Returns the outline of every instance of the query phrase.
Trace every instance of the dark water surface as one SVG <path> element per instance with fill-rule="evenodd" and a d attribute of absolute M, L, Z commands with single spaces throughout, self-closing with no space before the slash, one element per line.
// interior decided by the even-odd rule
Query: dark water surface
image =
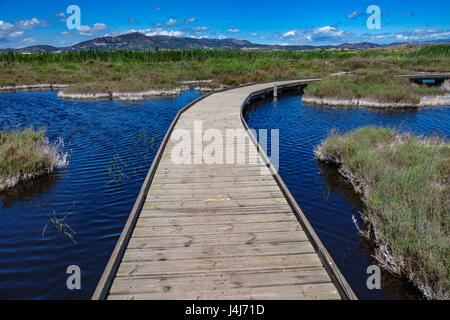
<path fill-rule="evenodd" d="M 388 110 L 334 107 L 319 107 L 303 105 L 300 96 L 289 95 L 276 101 L 266 100 L 253 104 L 247 115 L 249 127 L 257 129 L 279 129 L 279 146 L 280 162 L 279 173 L 316 232 L 356 294 L 361 299 L 398 299 L 421 298 L 420 294 L 408 283 L 383 272 L 381 282 L 382 290 L 368 290 L 366 284 L 367 277 L 366 270 L 368 265 L 377 264 L 372 257 L 373 249 L 368 242 L 358 235 L 357 230 L 352 221 L 352 215 L 359 217 L 358 212 L 362 210 L 362 203 L 349 184 L 338 173 L 336 168 L 316 162 L 313 156 L 313 150 L 327 135 L 330 129 L 335 128 L 341 133 L 366 125 L 386 126 L 429 136 L 434 135 L 448 138 L 450 134 L 450 108 L 446 107 L 400 110 Z"/>
<path fill-rule="evenodd" d="M 50 177 L 42 177 L 25 186 L 20 186 L 0 195 L 0 299 L 55 299 L 90 298 L 94 290 L 136 199 L 143 181 L 161 141 L 178 110 L 201 95 L 193 90 L 174 98 L 156 98 L 137 103 L 126 103 L 107 101 L 84 102 L 59 100 L 54 92 L 9 93 L 0 95 L 0 129 L 7 129 L 29 127 L 46 127 L 50 141 L 55 141 L 60 137 L 64 139 L 66 151 L 70 152 L 70 163 L 68 168 L 59 170 Z M 66 288 L 66 270 L 69 265 L 78 265 L 82 273 L 81 283 L 82 289 L 71 291 Z M 61 219 L 68 214 L 66 222 L 76 233 L 74 237 L 76 243 L 56 231 L 50 220 L 50 216 Z M 43 231 L 46 224 L 47 228 L 43 237 Z"/>

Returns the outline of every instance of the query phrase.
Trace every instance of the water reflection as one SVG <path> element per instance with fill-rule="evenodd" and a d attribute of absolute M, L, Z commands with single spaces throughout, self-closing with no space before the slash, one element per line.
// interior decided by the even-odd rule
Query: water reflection
<path fill-rule="evenodd" d="M 55 174 L 45 175 L 18 184 L 14 187 L 6 190 L 0 193 L 0 199 L 1 209 L 7 209 L 19 204 L 15 202 L 30 202 L 42 200 L 45 194 L 51 193 L 55 185 L 60 179 L 64 177 L 64 168 L 59 174 Z"/>

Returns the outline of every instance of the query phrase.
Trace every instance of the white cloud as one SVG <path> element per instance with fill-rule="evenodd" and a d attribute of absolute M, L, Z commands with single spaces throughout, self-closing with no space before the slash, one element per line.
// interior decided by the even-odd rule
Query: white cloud
<path fill-rule="evenodd" d="M 360 12 L 354 11 L 346 16 L 348 17 L 346 18 L 353 19 L 360 16 L 365 16 L 368 14 L 365 12 Z M 385 15 L 385 13 L 382 14 Z M 387 15 L 387 12 L 386 13 Z"/>
<path fill-rule="evenodd" d="M 413 41 L 418 42 L 438 40 L 450 40 L 450 30 L 430 29 L 420 29 L 390 33 L 370 32 L 360 34 L 347 31 L 341 30 L 336 26 L 324 26 L 316 29 L 300 29 L 290 30 L 284 33 L 277 33 L 270 39 L 282 42 L 288 40 L 290 44 L 305 44 L 318 45 L 335 44 L 347 42 L 352 43 L 366 41 L 381 44 L 387 44 L 397 42 Z"/>
<path fill-rule="evenodd" d="M 450 39 L 450 30 L 430 29 L 418 29 L 411 31 L 404 31 L 395 35 L 396 40 L 401 41 L 414 41 L 418 42 L 422 41 L 445 40 Z"/>
<path fill-rule="evenodd" d="M 15 26 L 7 22 L 5 22 L 1 20 L 0 21 L 0 32 L 3 31 L 8 31 L 13 29 L 14 27 Z"/>
<path fill-rule="evenodd" d="M 230 33 L 238 33 L 241 31 L 238 29 L 234 29 L 230 28 L 230 30 L 229 28 L 227 32 Z"/>
<path fill-rule="evenodd" d="M 211 29 L 211 27 L 207 26 L 198 26 L 193 28 L 192 29 L 192 30 L 197 32 L 202 31 L 207 31 Z"/>
<path fill-rule="evenodd" d="M 194 17 L 189 18 L 185 19 L 183 24 L 187 24 L 192 23 L 196 21 L 196 18 Z"/>
<path fill-rule="evenodd" d="M 292 31 L 289 31 L 283 34 L 283 36 L 284 38 L 291 37 L 296 35 L 296 31 L 294 30 L 290 30 Z"/>
<path fill-rule="evenodd" d="M 46 21 L 40 20 L 36 18 L 31 18 L 33 19 L 16 21 L 13 23 L 11 23 L 0 20 L 0 39 L 5 45 L 13 41 L 13 43 L 17 43 L 17 41 L 24 41 L 25 35 L 24 31 L 33 29 L 39 27 L 47 27 L 50 25 Z"/>
<path fill-rule="evenodd" d="M 92 27 L 83 25 L 77 30 L 78 34 L 84 36 L 91 36 L 101 31 L 104 31 L 108 29 L 106 25 L 102 23 L 95 23 Z"/>
<path fill-rule="evenodd" d="M 222 40 L 227 38 L 227 37 L 223 35 L 219 35 L 218 38 L 218 39 Z"/>
<path fill-rule="evenodd" d="M 48 23 L 42 20 L 40 20 L 36 18 L 33 18 L 29 20 L 21 20 L 16 23 L 16 25 L 20 28 L 24 30 L 28 30 L 33 29 L 37 27 L 44 27 L 48 26 Z"/>
<path fill-rule="evenodd" d="M 148 29 L 134 30 L 135 29 L 125 31 L 120 33 L 123 34 L 134 32 L 137 32 L 142 33 L 147 36 L 158 36 L 156 35 L 168 36 L 179 37 L 184 35 L 185 34 L 181 31 L 177 31 L 173 30 L 173 31 L 166 30 L 162 28 L 152 28 Z"/>
<path fill-rule="evenodd" d="M 168 20 L 165 24 L 165 26 L 173 26 L 177 24 L 178 22 L 177 20 L 170 18 L 169 21 Z"/>
<path fill-rule="evenodd" d="M 347 15 L 347 18 L 352 19 L 358 16 L 358 12 L 356 11 L 353 12 Z"/>
<path fill-rule="evenodd" d="M 16 31 L 11 33 L 8 35 L 12 38 L 19 37 L 17 36 L 22 36 L 24 33 L 24 31 Z"/>
<path fill-rule="evenodd" d="M 333 26 L 325 26 L 320 28 L 312 29 L 305 29 L 299 30 L 297 29 L 288 31 L 282 34 L 280 40 L 286 39 L 295 43 L 300 43 L 323 42 L 338 42 L 342 40 L 345 36 L 349 38 L 354 34 L 340 30 Z"/>
<path fill-rule="evenodd" d="M 179 37 L 184 35 L 184 33 L 180 31 L 169 31 L 163 30 L 161 31 L 154 31 L 144 34 L 147 36 L 161 35 L 164 36 Z"/>

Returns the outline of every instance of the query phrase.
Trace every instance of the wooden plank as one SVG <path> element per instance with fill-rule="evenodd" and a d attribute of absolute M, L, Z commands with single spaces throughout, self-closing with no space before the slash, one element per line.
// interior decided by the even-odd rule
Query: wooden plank
<path fill-rule="evenodd" d="M 143 237 L 154 234 L 165 236 L 166 235 L 189 235 L 214 234 L 221 233 L 219 234 L 258 232 L 268 232 L 273 231 L 277 232 L 282 231 L 301 231 L 301 226 L 295 221 L 290 221 L 286 222 L 260 223 L 234 224 L 230 223 L 220 224 L 213 224 L 189 226 L 181 225 L 181 224 L 170 226 L 143 226 L 137 225 L 133 233 L 133 237 Z"/>
<path fill-rule="evenodd" d="M 138 249 L 129 248 L 124 255 L 123 261 L 133 262 L 144 261 L 161 261 L 181 259 L 200 259 L 216 257 L 240 257 L 245 256 L 249 257 L 256 256 L 264 256 L 276 254 L 288 255 L 297 254 L 313 253 L 315 252 L 310 243 L 306 242 L 264 243 L 255 243 L 250 246 L 246 244 L 220 245 L 213 245 L 197 246 L 183 247 L 182 251 L 178 247 L 172 248 L 168 247 L 145 249 L 140 248 Z"/>
<path fill-rule="evenodd" d="M 171 194 L 167 195 L 155 195 L 153 194 L 147 198 L 147 202 L 169 202 L 192 201 L 199 201 L 204 202 L 221 201 L 254 199 L 270 199 L 283 198 L 283 194 L 279 191 L 269 191 L 256 193 L 252 192 L 245 193 L 241 192 L 227 193 L 212 193 L 207 190 L 203 193 L 192 194 L 189 192 L 180 191 L 178 195 Z"/>
<path fill-rule="evenodd" d="M 305 268 L 318 267 L 323 266 L 315 253 L 311 254 L 289 255 L 254 256 L 251 260 L 246 257 L 240 257 L 222 258 L 222 257 L 203 259 L 192 259 L 164 261 L 122 262 L 116 274 L 117 277 L 144 276 L 149 275 L 160 275 L 181 274 L 209 272 L 232 272 L 236 270 L 280 270 L 292 268 Z"/>
<path fill-rule="evenodd" d="M 180 208 L 174 209 L 170 208 L 166 209 L 158 208 L 160 209 L 142 209 L 140 217 L 155 217 L 162 216 L 167 217 L 180 216 L 200 216 L 210 214 L 231 214 L 235 215 L 250 214 L 267 214 L 292 212 L 291 208 L 287 205 L 272 205 L 245 207 L 223 207 L 197 208 Z"/>
<path fill-rule="evenodd" d="M 199 210 L 207 208 L 221 208 L 234 207 L 238 208 L 259 206 L 274 205 L 285 205 L 288 203 L 284 197 L 277 198 L 261 199 L 240 199 L 242 200 L 225 199 L 218 201 L 198 201 L 188 200 L 184 201 L 162 202 L 154 202 L 148 197 L 143 207 L 144 210 L 165 209 L 175 209 L 188 208 L 199 209 Z"/>
<path fill-rule="evenodd" d="M 170 195 L 176 195 L 180 194 L 187 195 L 198 195 L 199 193 L 207 195 L 213 195 L 219 193 L 230 194 L 230 195 L 250 192 L 258 194 L 268 192 L 280 192 L 279 188 L 275 185 L 272 184 L 268 185 L 264 185 L 260 186 L 258 185 L 250 187 L 220 187 L 218 186 L 209 188 L 201 187 L 196 187 L 186 188 L 181 186 L 172 188 L 162 187 L 154 187 L 150 188 L 151 196 Z"/>
<path fill-rule="evenodd" d="M 332 283 L 319 283 L 315 284 L 301 285 L 297 284 L 282 286 L 254 287 L 256 288 L 241 288 L 200 290 L 174 293 L 175 292 L 142 293 L 112 295 L 109 296 L 109 299 L 116 300 L 146 300 L 150 299 L 161 300 L 167 299 L 182 300 L 190 299 L 201 300 L 290 300 L 299 300 L 297 299 L 312 300 L 324 299 L 328 300 L 340 298 L 335 287 Z"/>
<path fill-rule="evenodd" d="M 222 289 L 247 288 L 269 286 L 286 285 L 322 283 L 331 283 L 329 276 L 323 268 L 319 268 L 301 269 L 292 269 L 281 271 L 275 271 L 271 270 L 254 272 L 238 271 L 228 273 L 218 274 L 182 275 L 169 277 L 165 276 L 125 278 L 117 278 L 110 292 L 112 294 L 156 293 L 165 292 L 188 292 L 220 288 Z"/>
<path fill-rule="evenodd" d="M 268 242 L 273 243 L 296 242 L 308 241 L 308 237 L 304 232 L 298 231 L 281 231 L 283 232 L 255 233 L 242 233 L 220 234 L 197 235 L 161 236 L 157 235 L 145 237 L 132 237 L 128 245 L 128 248 L 153 248 L 176 247 L 187 247 L 201 245 L 226 245 L 241 244 L 266 243 Z"/>
<path fill-rule="evenodd" d="M 283 221 L 291 221 L 297 223 L 297 221 L 289 211 L 288 213 L 258 214 L 236 215 L 223 214 L 217 215 L 185 216 L 178 216 L 172 217 L 162 216 L 164 217 L 143 216 L 138 220 L 136 226 L 167 226 L 180 225 L 187 226 L 194 225 L 217 224 L 223 224 L 230 223 L 234 224 L 243 223 L 262 222 L 269 223 Z"/>

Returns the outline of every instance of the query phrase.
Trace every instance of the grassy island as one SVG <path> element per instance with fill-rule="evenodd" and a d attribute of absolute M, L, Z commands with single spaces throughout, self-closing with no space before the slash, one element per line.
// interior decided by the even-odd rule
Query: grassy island
<path fill-rule="evenodd" d="M 415 84 L 405 78 L 395 77 L 384 72 L 378 72 L 371 71 L 354 74 L 350 74 L 346 76 L 342 76 L 328 77 L 319 82 L 309 85 L 306 89 L 306 97 L 310 96 L 322 98 L 334 98 L 347 100 L 358 99 L 364 99 L 389 103 L 404 103 L 419 104 L 422 97 L 444 94 L 445 92 L 442 88 L 421 86 Z"/>
<path fill-rule="evenodd" d="M 53 144 L 49 143 L 44 130 L 35 130 L 31 127 L 23 130 L 15 130 L 10 132 L 0 131 L 0 192 L 6 189 L 14 186 L 20 181 L 52 172 L 55 168 L 62 167 L 67 165 L 67 154 L 64 154 L 61 149 L 61 144 Z"/>
<path fill-rule="evenodd" d="M 441 95 L 443 90 L 413 85 L 408 80 L 395 78 L 393 74 L 417 72 L 450 72 L 450 45 L 435 45 L 421 48 L 360 50 L 310 51 L 267 51 L 176 50 L 170 51 L 91 51 L 56 53 L 46 53 L 22 55 L 9 52 L 0 55 L 0 87 L 37 84 L 70 84 L 63 92 L 89 94 L 115 92 L 140 92 L 153 89 L 172 89 L 180 87 L 184 81 L 209 79 L 210 83 L 203 85 L 218 89 L 223 86 L 234 86 L 247 83 L 308 77 L 322 77 L 322 82 L 306 88 L 305 94 L 318 97 L 336 97 L 347 98 L 356 97 L 380 99 L 384 101 L 417 102 L 420 95 Z"/>
<path fill-rule="evenodd" d="M 339 172 L 345 176 L 361 194 L 366 206 L 362 217 L 365 222 L 362 232 L 377 243 L 376 257 L 386 269 L 393 273 L 407 275 L 411 281 L 417 285 L 428 298 L 450 299 L 450 241 L 449 234 L 450 208 L 449 180 L 450 172 L 450 144 L 439 139 L 421 138 L 412 135 L 402 134 L 395 130 L 368 126 L 342 135 L 332 132 L 315 151 L 315 157 L 321 160 L 334 163 L 339 166 Z"/>

